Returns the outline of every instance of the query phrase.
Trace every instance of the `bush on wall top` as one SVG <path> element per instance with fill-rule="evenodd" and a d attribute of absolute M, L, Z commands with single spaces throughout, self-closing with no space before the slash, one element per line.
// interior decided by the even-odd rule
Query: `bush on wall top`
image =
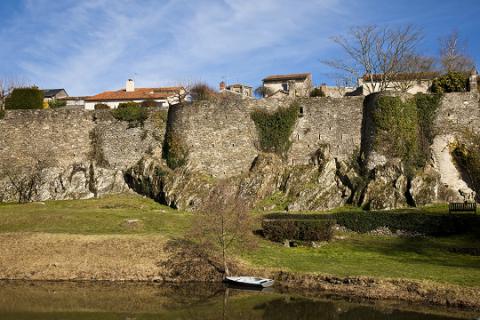
<path fill-rule="evenodd" d="M 434 93 L 440 93 L 459 92 L 463 92 L 467 91 L 468 85 L 468 77 L 465 73 L 459 72 L 449 72 L 444 75 L 433 80 L 431 90 Z"/>
<path fill-rule="evenodd" d="M 25 88 L 15 88 L 12 92 L 7 98 L 5 102 L 5 109 L 43 109 L 43 101 L 44 97 L 43 92 L 36 87 L 27 87 Z"/>
<path fill-rule="evenodd" d="M 148 118 L 148 112 L 142 107 L 138 104 L 134 102 L 129 102 L 125 103 L 120 103 L 117 109 L 112 110 L 112 114 L 117 120 L 129 122 L 129 127 L 131 128 L 143 125 L 144 121 Z"/>

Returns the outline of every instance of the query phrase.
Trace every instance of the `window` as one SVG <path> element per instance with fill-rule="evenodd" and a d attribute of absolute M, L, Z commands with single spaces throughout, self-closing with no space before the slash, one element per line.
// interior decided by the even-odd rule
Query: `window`
<path fill-rule="evenodd" d="M 288 91 L 288 83 L 282 83 L 282 88 L 284 91 Z"/>

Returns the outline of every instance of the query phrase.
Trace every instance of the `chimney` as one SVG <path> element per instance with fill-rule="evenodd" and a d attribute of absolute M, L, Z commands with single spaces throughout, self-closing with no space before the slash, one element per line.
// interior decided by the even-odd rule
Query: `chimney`
<path fill-rule="evenodd" d="M 134 80 L 130 79 L 129 78 L 126 82 L 126 92 L 131 92 L 135 91 Z"/>
<path fill-rule="evenodd" d="M 224 91 L 226 87 L 226 85 L 224 81 L 221 81 L 219 85 L 219 89 L 220 91 Z"/>

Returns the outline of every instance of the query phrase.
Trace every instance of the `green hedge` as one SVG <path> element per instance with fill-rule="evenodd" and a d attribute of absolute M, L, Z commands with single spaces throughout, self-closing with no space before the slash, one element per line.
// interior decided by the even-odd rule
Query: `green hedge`
<path fill-rule="evenodd" d="M 264 235 L 267 239 L 278 242 L 281 242 L 287 239 L 293 240 L 310 241 L 328 241 L 332 239 L 333 235 L 333 228 L 335 224 L 335 219 L 264 219 L 262 222 L 262 227 Z"/>
<path fill-rule="evenodd" d="M 133 102 L 126 103 L 120 103 L 117 109 L 112 110 L 112 114 L 117 120 L 129 122 L 129 126 L 130 128 L 139 126 L 143 125 L 144 121 L 148 118 L 148 113 L 146 109 L 142 107 L 138 104 Z"/>
<path fill-rule="evenodd" d="M 464 73 L 460 72 L 449 72 L 444 75 L 433 80 L 431 90 L 434 93 L 464 92 L 467 91 L 469 82 L 468 75 Z"/>
<path fill-rule="evenodd" d="M 380 211 L 372 211 L 368 212 L 342 212 L 330 214 L 291 214 L 277 213 L 266 215 L 266 220 L 287 220 L 291 219 L 314 220 L 320 221 L 325 220 L 335 219 L 336 223 L 353 231 L 363 233 L 371 231 L 381 227 L 387 227 L 394 232 L 400 230 L 419 233 L 427 235 L 440 236 L 473 232 L 480 232 L 480 215 L 470 214 L 436 214 L 414 213 L 395 213 Z"/>
<path fill-rule="evenodd" d="M 64 100 L 53 99 L 53 100 L 48 101 L 48 106 L 51 108 L 58 108 L 65 107 L 66 105 L 66 101 Z"/>
<path fill-rule="evenodd" d="M 43 109 L 43 101 L 44 97 L 43 92 L 36 87 L 31 87 L 29 88 L 15 88 L 10 95 L 6 98 L 5 103 L 5 109 Z"/>

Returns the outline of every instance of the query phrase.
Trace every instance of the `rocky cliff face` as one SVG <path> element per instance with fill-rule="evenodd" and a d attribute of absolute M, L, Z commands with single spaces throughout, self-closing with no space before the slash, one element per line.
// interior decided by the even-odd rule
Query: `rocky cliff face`
<path fill-rule="evenodd" d="M 383 209 L 422 205 L 442 201 L 472 200 L 476 193 L 463 181 L 450 153 L 450 146 L 464 130 L 480 127 L 480 111 L 477 94 L 460 94 L 448 94 L 442 98 L 433 123 L 434 138 L 429 147 L 428 157 L 412 171 L 411 159 L 395 151 L 405 146 L 402 136 L 397 136 L 379 125 L 372 112 L 376 107 L 376 100 L 356 97 L 342 99 L 318 98 L 298 100 L 299 115 L 290 137 L 291 146 L 285 156 L 260 151 L 258 131 L 250 116 L 254 110 L 263 109 L 273 112 L 279 108 L 289 106 L 293 101 L 258 101 L 232 100 L 208 102 L 170 108 L 168 118 L 165 111 L 153 111 L 143 126 L 129 128 L 127 123 L 113 119 L 108 111 L 100 112 L 65 110 L 9 111 L 0 122 L 0 201 L 27 201 L 87 198 L 133 190 L 175 208 L 196 211 L 219 179 L 226 179 L 255 206 L 264 210 L 285 209 L 296 211 L 328 209 L 348 204 L 362 206 L 373 209 Z M 175 143 L 181 143 L 185 162 L 175 169 L 168 168 L 164 148 L 166 131 L 175 132 Z M 404 102 L 413 97 L 403 95 Z M 398 119 L 394 117 L 390 121 L 395 124 Z"/>

